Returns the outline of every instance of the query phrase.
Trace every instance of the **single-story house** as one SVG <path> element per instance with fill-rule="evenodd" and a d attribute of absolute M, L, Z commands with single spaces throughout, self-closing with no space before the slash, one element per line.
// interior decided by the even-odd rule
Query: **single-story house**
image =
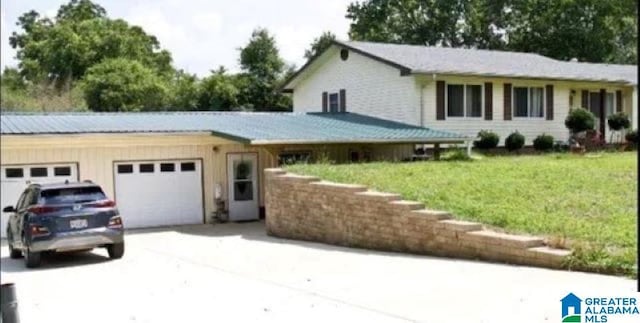
<path fill-rule="evenodd" d="M 446 48 L 336 40 L 329 48 L 308 62 L 286 82 L 282 90 L 293 94 L 293 112 L 347 111 L 422 126 L 426 126 L 472 136 L 485 129 L 497 132 L 502 140 L 516 130 L 525 135 L 527 145 L 537 136 L 543 133 L 551 134 L 558 140 L 567 140 L 569 134 L 563 123 L 571 107 L 583 107 L 593 112 L 598 119 L 596 128 L 609 140 L 609 131 L 605 118 L 618 110 L 628 114 L 633 122 L 632 128 L 637 129 L 638 105 L 637 66 L 587 63 L 561 61 L 530 53 L 454 48 Z"/>
<path fill-rule="evenodd" d="M 474 139 L 462 135 L 351 113 L 255 113 L 233 112 L 160 112 L 156 113 L 76 113 L 0 114 L 1 197 L 2 207 L 14 205 L 28 182 L 56 182 L 90 180 L 102 186 L 108 196 L 114 198 L 128 228 L 198 223 L 208 222 L 224 201 L 230 220 L 258 219 L 263 204 L 262 169 L 290 161 L 327 158 L 339 162 L 385 159 L 400 159 L 412 154 L 414 144 L 453 143 L 467 143 Z M 2 215 L 2 235 L 6 232 L 7 214 Z"/>

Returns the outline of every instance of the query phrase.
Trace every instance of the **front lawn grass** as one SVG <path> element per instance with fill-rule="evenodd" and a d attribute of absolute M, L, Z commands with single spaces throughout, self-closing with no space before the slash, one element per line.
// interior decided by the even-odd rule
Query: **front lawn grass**
<path fill-rule="evenodd" d="M 544 236 L 551 245 L 571 248 L 576 251 L 567 264 L 568 268 L 600 272 L 637 276 L 636 228 L 637 220 L 637 152 L 607 153 L 591 155 L 554 154 L 533 156 L 512 156 L 482 157 L 478 160 L 402 163 L 379 162 L 364 164 L 337 165 L 325 164 L 301 164 L 288 166 L 286 170 L 297 173 L 318 176 L 323 179 L 337 182 L 364 184 L 375 190 L 399 193 L 406 199 L 421 201 L 429 208 L 451 211 L 457 218 L 477 221 L 489 226 L 513 233 L 525 233 Z"/>

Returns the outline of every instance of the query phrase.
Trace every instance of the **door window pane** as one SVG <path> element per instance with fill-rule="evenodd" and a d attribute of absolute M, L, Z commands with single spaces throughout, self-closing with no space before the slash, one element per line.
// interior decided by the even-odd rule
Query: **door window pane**
<path fill-rule="evenodd" d="M 24 176 L 22 168 L 8 168 L 6 169 L 5 170 L 5 174 L 7 178 L 21 178 Z"/>
<path fill-rule="evenodd" d="M 514 101 L 514 112 L 515 110 L 514 117 L 528 117 L 528 111 L 527 107 L 528 103 L 528 87 L 514 87 L 513 89 L 514 98 L 513 103 Z"/>
<path fill-rule="evenodd" d="M 149 163 L 151 164 L 140 164 L 139 167 L 139 172 L 142 173 L 153 173 L 154 171 L 154 166 L 156 165 Z"/>
<path fill-rule="evenodd" d="M 251 181 L 241 181 L 239 182 L 235 182 L 234 185 L 234 200 L 237 201 L 244 201 L 253 200 L 253 186 Z"/>
<path fill-rule="evenodd" d="M 70 176 L 71 174 L 71 167 L 54 167 L 54 175 L 57 176 Z"/>
<path fill-rule="evenodd" d="M 449 117 L 463 117 L 464 115 L 463 101 L 464 101 L 463 95 L 464 89 L 463 85 L 459 85 L 449 84 L 447 87 L 447 109 Z"/>
<path fill-rule="evenodd" d="M 181 163 L 181 171 L 184 172 L 188 172 L 195 171 L 195 163 L 193 162 L 183 162 L 185 163 Z"/>
<path fill-rule="evenodd" d="M 530 117 L 543 117 L 544 110 L 543 109 L 543 101 L 544 93 L 542 87 L 531 87 L 530 90 Z"/>
<path fill-rule="evenodd" d="M 160 167 L 160 171 L 163 172 L 174 172 L 175 170 L 175 164 L 171 163 L 161 163 Z"/>
<path fill-rule="evenodd" d="M 118 165 L 117 167 L 117 171 L 119 174 L 128 173 L 133 173 L 133 165 L 131 164 L 124 164 L 122 165 Z"/>
<path fill-rule="evenodd" d="M 48 172 L 46 167 L 35 167 L 30 169 L 30 176 L 33 177 L 47 177 Z"/>
<path fill-rule="evenodd" d="M 482 85 L 466 85 L 466 117 L 482 117 Z"/>
<path fill-rule="evenodd" d="M 234 161 L 234 166 L 235 174 L 234 178 L 237 180 L 250 180 L 252 176 L 252 163 L 249 161 Z"/>

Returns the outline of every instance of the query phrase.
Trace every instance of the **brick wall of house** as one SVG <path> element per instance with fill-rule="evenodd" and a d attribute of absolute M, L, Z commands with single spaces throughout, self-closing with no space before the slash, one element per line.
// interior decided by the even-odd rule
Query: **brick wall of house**
<path fill-rule="evenodd" d="M 484 229 L 481 224 L 453 219 L 448 212 L 425 209 L 421 203 L 402 200 L 398 194 L 374 192 L 361 185 L 340 184 L 322 181 L 318 178 L 287 173 L 281 169 L 265 169 L 265 193 L 266 225 L 268 234 L 279 237 L 327 243 L 343 246 L 471 259 L 480 259 L 501 262 L 555 268 L 561 268 L 570 251 L 550 248 L 540 238 L 506 234 Z"/>

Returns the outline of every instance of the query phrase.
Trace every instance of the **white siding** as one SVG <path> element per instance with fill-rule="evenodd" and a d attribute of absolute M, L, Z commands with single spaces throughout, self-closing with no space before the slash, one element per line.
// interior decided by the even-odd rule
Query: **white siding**
<path fill-rule="evenodd" d="M 346 89 L 346 106 L 348 111 L 417 125 L 419 121 L 419 92 L 413 76 L 400 76 L 400 71 L 396 68 L 358 54 L 351 51 L 346 61 L 341 60 L 339 52 L 335 50 L 325 62 L 317 62 L 320 66 L 314 71 L 308 74 L 311 76 L 296 85 L 293 95 L 293 108 L 295 112 L 322 112 L 322 92 L 334 93 L 342 89 Z"/>

